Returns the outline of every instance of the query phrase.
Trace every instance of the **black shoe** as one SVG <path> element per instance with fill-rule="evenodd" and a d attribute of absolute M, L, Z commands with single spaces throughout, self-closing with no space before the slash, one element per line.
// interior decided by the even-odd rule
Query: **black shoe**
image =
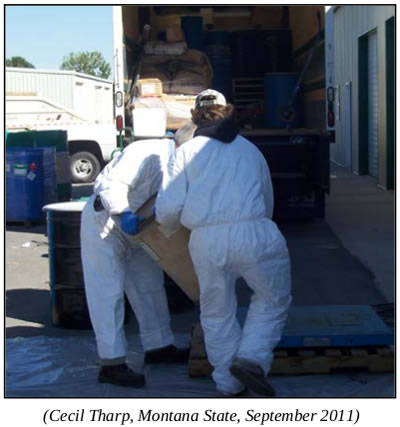
<path fill-rule="evenodd" d="M 168 346 L 152 350 L 145 352 L 145 357 L 144 359 L 145 363 L 155 364 L 158 363 L 184 363 L 188 361 L 190 350 L 189 348 L 178 348 L 173 345 Z"/>
<path fill-rule="evenodd" d="M 251 390 L 261 395 L 271 397 L 275 396 L 275 390 L 269 385 L 264 376 L 264 373 L 261 367 L 256 364 L 246 360 L 242 359 L 235 359 L 230 367 L 230 371 L 233 376 L 248 387 Z"/>
<path fill-rule="evenodd" d="M 135 372 L 131 369 L 125 364 L 120 364 L 118 365 L 102 366 L 99 372 L 98 379 L 99 383 L 108 383 L 121 386 L 138 388 L 145 386 L 145 377 L 141 374 Z"/>

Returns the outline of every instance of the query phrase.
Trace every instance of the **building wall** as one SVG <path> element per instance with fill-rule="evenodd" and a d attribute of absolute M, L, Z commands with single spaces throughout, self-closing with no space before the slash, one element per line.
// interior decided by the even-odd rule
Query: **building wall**
<path fill-rule="evenodd" d="M 29 69 L 15 68 L 6 68 L 6 93 L 24 94 L 29 95 L 35 94 L 71 111 L 92 123 L 111 124 L 113 121 L 113 83 L 103 79 L 70 71 Z"/>
<path fill-rule="evenodd" d="M 347 82 L 351 82 L 352 88 L 352 125 L 351 134 L 352 138 L 351 161 L 351 170 L 356 173 L 363 173 L 359 160 L 359 149 L 360 145 L 359 134 L 359 87 L 358 74 L 359 38 L 373 31 L 377 31 L 378 49 L 378 107 L 379 111 L 378 122 L 378 185 L 386 187 L 387 176 L 386 169 L 387 160 L 386 141 L 386 43 L 385 24 L 388 19 L 395 15 L 395 6 L 365 6 L 339 6 L 334 11 L 334 51 L 335 73 L 335 83 L 338 87 L 339 95 L 339 119 L 336 124 L 336 144 L 331 146 L 331 159 L 342 165 L 346 165 L 345 128 L 345 86 Z"/>
<path fill-rule="evenodd" d="M 65 107 L 72 110 L 73 109 L 72 74 L 62 74 L 58 71 L 53 72 L 49 70 L 43 71 L 18 68 L 19 69 L 12 68 L 10 69 L 6 69 L 6 80 L 5 84 L 6 92 L 34 94 L 45 97 L 54 103 Z"/>

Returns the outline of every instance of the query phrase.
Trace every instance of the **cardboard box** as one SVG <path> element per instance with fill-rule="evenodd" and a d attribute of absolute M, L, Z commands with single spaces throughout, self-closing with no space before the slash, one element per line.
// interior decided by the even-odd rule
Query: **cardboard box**
<path fill-rule="evenodd" d="M 166 122 L 166 129 L 174 131 L 185 125 L 191 118 L 190 110 L 195 107 L 195 96 L 175 95 L 163 94 L 162 97 L 152 97 L 138 98 L 135 102 L 135 104 L 130 107 L 132 110 L 139 109 L 145 109 L 158 108 L 165 109 L 167 117 Z"/>
<path fill-rule="evenodd" d="M 139 79 L 138 82 L 138 86 L 139 96 L 144 97 L 158 97 L 162 96 L 162 84 L 161 80 L 154 78 L 152 79 Z"/>
<path fill-rule="evenodd" d="M 168 43 L 172 43 L 181 42 L 185 40 L 184 34 L 181 28 L 182 27 L 170 27 L 166 28 L 166 39 Z"/>
<path fill-rule="evenodd" d="M 170 15 L 158 16 L 157 17 L 157 27 L 158 31 L 165 31 L 169 27 L 180 27 L 181 25 L 181 15 L 177 14 L 168 14 Z"/>
<path fill-rule="evenodd" d="M 199 286 L 198 282 L 188 248 L 190 233 L 188 229 L 181 227 L 177 230 L 169 230 L 161 226 L 155 220 L 152 211 L 155 201 L 156 196 L 154 196 L 143 205 L 136 213 L 147 219 L 141 225 L 139 234 L 134 237 L 135 240 L 159 265 L 174 281 L 191 300 L 197 303 L 199 300 Z"/>
<path fill-rule="evenodd" d="M 213 21 L 213 10 L 210 6 L 210 8 L 202 8 L 200 9 L 200 13 L 203 18 L 203 22 L 205 26 L 212 26 L 214 22 Z"/>

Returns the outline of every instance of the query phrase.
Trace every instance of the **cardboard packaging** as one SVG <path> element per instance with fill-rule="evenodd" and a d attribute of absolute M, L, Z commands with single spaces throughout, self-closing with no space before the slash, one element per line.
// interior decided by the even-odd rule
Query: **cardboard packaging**
<path fill-rule="evenodd" d="M 156 196 L 154 196 L 145 203 L 136 213 L 142 216 L 146 219 L 139 227 L 139 233 L 134 238 L 137 243 L 146 251 L 186 294 L 193 302 L 199 303 L 199 286 L 198 282 L 188 248 L 190 233 L 188 229 L 181 227 L 176 230 L 170 230 L 163 227 L 155 221 L 152 211 L 155 202 Z"/>
<path fill-rule="evenodd" d="M 166 39 L 168 43 L 170 43 L 181 42 L 185 40 L 183 31 L 182 31 L 181 27 L 180 27 L 174 26 L 176 27 L 167 27 L 166 30 Z"/>
<path fill-rule="evenodd" d="M 161 80 L 155 78 L 151 79 L 150 78 L 148 79 L 139 79 L 138 82 L 138 86 L 139 96 L 144 97 L 161 97 L 163 92 L 162 91 L 162 84 Z"/>

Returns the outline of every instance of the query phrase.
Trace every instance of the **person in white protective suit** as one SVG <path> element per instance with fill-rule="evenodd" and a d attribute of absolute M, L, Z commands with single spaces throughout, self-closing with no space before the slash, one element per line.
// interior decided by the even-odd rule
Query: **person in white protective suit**
<path fill-rule="evenodd" d="M 94 193 L 87 202 L 82 213 L 81 226 L 81 250 L 85 288 L 89 311 L 95 334 L 100 362 L 99 381 L 125 386 L 140 387 L 145 385 L 145 376 L 129 368 L 126 363 L 126 346 L 124 330 L 125 293 L 137 318 L 142 343 L 145 353 L 145 363 L 177 363 L 187 361 L 189 350 L 175 347 L 173 334 L 170 327 L 170 317 L 164 285 L 163 272 L 154 260 L 139 246 L 135 243 L 132 235 L 136 234 L 138 225 L 143 218 L 135 214 L 136 210 L 158 191 L 164 172 L 175 151 L 174 139 L 138 140 L 132 143 L 121 153 L 108 164 L 97 178 L 94 185 Z M 193 136 L 193 127 L 188 135 L 187 129 L 178 131 L 178 144 Z"/>
<path fill-rule="evenodd" d="M 220 93 L 210 89 L 198 94 L 191 119 L 197 126 L 193 139 L 177 149 L 174 164 L 169 176 L 163 180 L 156 203 L 156 220 L 163 225 L 173 227 L 180 223 L 191 230 L 189 249 L 199 281 L 200 291 L 200 319 L 204 334 L 208 360 L 214 368 L 212 375 L 218 391 L 227 395 L 241 395 L 247 388 L 266 396 L 273 396 L 275 392 L 265 379 L 272 363 L 274 346 L 279 342 L 291 300 L 291 283 L 290 262 L 286 241 L 271 218 L 273 213 L 273 190 L 268 166 L 262 154 L 253 144 L 238 134 L 238 128 L 233 118 L 233 108 Z M 244 325 L 242 330 L 236 317 L 237 301 L 234 282 L 240 277 L 244 279 L 253 292 Z"/>

